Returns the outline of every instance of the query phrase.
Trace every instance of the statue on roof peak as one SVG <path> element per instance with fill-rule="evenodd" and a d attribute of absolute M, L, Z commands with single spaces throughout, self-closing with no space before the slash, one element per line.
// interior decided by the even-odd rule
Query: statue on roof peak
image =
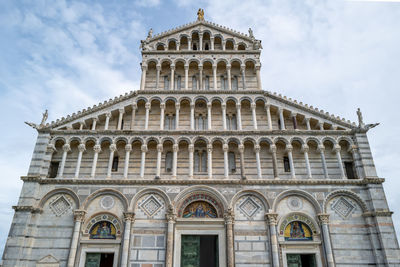
<path fill-rule="evenodd" d="M 24 122 L 28 125 L 35 129 L 40 130 L 45 128 L 46 126 L 46 122 L 48 118 L 48 111 L 47 108 L 43 114 L 43 116 L 40 124 L 39 125 L 31 122 Z"/>
<path fill-rule="evenodd" d="M 198 15 L 197 20 L 202 21 L 204 20 L 204 10 L 200 8 L 199 9 L 197 13 L 197 17 Z"/>
<path fill-rule="evenodd" d="M 359 107 L 357 110 L 358 122 L 359 122 L 358 129 L 359 130 L 361 130 L 367 132 L 368 130 L 373 128 L 379 125 L 379 123 L 369 124 L 365 124 L 363 120 L 363 116 L 361 111 Z"/>

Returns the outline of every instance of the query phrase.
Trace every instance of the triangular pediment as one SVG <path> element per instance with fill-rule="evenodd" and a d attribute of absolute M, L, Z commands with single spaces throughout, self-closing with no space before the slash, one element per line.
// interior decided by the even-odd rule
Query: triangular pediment
<path fill-rule="evenodd" d="M 57 264 L 60 262 L 52 255 L 50 254 L 42 258 L 38 261 L 37 262 L 38 265 L 36 266 L 48 266 L 50 264 Z"/>

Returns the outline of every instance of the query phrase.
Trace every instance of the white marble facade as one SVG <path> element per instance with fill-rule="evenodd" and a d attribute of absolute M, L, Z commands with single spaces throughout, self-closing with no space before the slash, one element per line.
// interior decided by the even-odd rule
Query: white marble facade
<path fill-rule="evenodd" d="M 360 112 L 358 125 L 303 103 L 263 90 L 260 77 L 261 41 L 255 38 L 251 30 L 246 34 L 206 21 L 200 10 L 196 21 L 154 36 L 151 31 L 142 43 L 141 86 L 139 90 L 109 100 L 48 124 L 33 125 L 39 132 L 28 175 L 22 177 L 24 184 L 18 204 L 14 207 L 15 213 L 3 257 L 3 266 L 84 266 L 90 253 L 114 254 L 112 266 L 146 267 L 181 266 L 182 237 L 187 234 L 217 236 L 218 266 L 287 266 L 293 255 L 313 255 L 316 266 L 400 266 L 399 248 L 382 185 L 384 179 L 377 176 L 366 134 L 369 128 L 364 123 Z M 199 215 L 188 218 L 185 212 L 189 206 L 200 202 L 210 206 L 214 214 L 210 217 Z"/>

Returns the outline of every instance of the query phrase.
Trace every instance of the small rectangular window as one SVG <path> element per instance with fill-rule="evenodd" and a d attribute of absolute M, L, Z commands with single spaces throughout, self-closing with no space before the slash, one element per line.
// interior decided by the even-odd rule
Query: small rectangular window
<path fill-rule="evenodd" d="M 237 130 L 237 118 L 235 114 L 233 115 L 232 115 L 231 130 Z"/>
<path fill-rule="evenodd" d="M 170 173 L 172 172 L 173 160 L 173 153 L 171 152 L 167 152 L 165 158 L 165 169 L 166 173 Z"/>
<path fill-rule="evenodd" d="M 348 179 L 355 179 L 357 178 L 354 170 L 355 169 L 354 166 L 353 162 L 344 162 L 346 174 Z"/>
<path fill-rule="evenodd" d="M 181 77 L 179 74 L 176 79 L 176 81 L 175 86 L 176 90 L 181 90 Z"/>
<path fill-rule="evenodd" d="M 165 90 L 169 90 L 169 81 L 168 76 L 164 76 L 164 88 Z"/>
<path fill-rule="evenodd" d="M 205 90 L 209 90 L 210 88 L 209 87 L 209 83 L 210 79 L 209 76 L 206 76 L 205 79 Z"/>
<path fill-rule="evenodd" d="M 124 120 L 122 118 L 121 125 L 121 130 L 123 130 L 124 126 Z"/>
<path fill-rule="evenodd" d="M 238 77 L 236 76 L 234 76 L 232 80 L 232 90 L 238 90 Z"/>
<path fill-rule="evenodd" d="M 283 159 L 284 167 L 284 171 L 286 172 L 290 172 L 290 166 L 289 159 L 288 157 L 284 157 Z"/>
<path fill-rule="evenodd" d="M 233 152 L 229 152 L 228 154 L 229 172 L 231 173 L 235 173 L 236 171 L 236 162 L 235 153 Z"/>
<path fill-rule="evenodd" d="M 60 162 L 51 162 L 49 168 L 48 177 L 51 178 L 56 178 L 58 173 L 59 163 Z"/>
<path fill-rule="evenodd" d="M 118 170 L 119 157 L 118 156 L 114 156 L 112 164 L 112 172 L 117 172 Z"/>

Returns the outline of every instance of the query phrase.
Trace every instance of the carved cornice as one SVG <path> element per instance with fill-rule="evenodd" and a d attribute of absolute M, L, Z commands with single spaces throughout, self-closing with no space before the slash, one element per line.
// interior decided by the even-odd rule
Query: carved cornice
<path fill-rule="evenodd" d="M 144 55 L 169 55 L 173 54 L 184 55 L 184 54 L 191 55 L 203 55 L 201 54 L 210 55 L 216 55 L 221 54 L 225 55 L 240 54 L 256 54 L 260 55 L 261 54 L 261 50 L 149 50 L 147 51 L 142 51 L 143 56 Z"/>
<path fill-rule="evenodd" d="M 41 213 L 42 211 L 42 209 L 41 208 L 25 205 L 27 206 L 19 205 L 15 205 L 17 206 L 12 206 L 12 207 L 15 211 L 16 212 L 26 212 L 37 213 Z"/>
<path fill-rule="evenodd" d="M 87 184 L 110 185 L 200 185 L 204 184 L 221 185 L 358 185 L 381 184 L 386 180 L 383 178 L 371 178 L 347 180 L 335 179 L 265 179 L 261 180 L 257 179 L 249 179 L 245 180 L 241 179 L 215 179 L 211 180 L 195 179 L 182 180 L 170 179 L 163 179 L 163 178 L 155 180 L 131 179 L 103 179 L 83 178 L 81 179 L 65 178 L 58 179 L 54 178 L 42 178 L 39 176 L 22 176 L 21 179 L 25 182 L 36 182 L 40 184 Z"/>
<path fill-rule="evenodd" d="M 391 217 L 393 213 L 392 211 L 386 210 L 380 210 L 376 211 L 372 211 L 362 213 L 363 217 Z"/>

